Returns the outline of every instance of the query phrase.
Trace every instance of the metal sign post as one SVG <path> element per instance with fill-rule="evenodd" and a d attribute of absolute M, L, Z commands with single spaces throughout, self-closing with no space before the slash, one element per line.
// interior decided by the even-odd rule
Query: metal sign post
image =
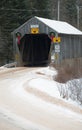
<path fill-rule="evenodd" d="M 60 45 L 61 39 L 58 35 L 57 33 L 54 39 L 53 38 L 54 43 L 54 47 L 55 55 L 55 61 L 57 65 L 59 62 L 60 49 Z"/>
<path fill-rule="evenodd" d="M 51 32 L 50 33 L 50 37 L 52 41 L 51 48 L 50 53 L 51 51 L 51 58 L 52 62 L 54 62 L 59 63 L 59 59 L 60 47 L 61 38 L 59 37 L 57 33 Z"/>

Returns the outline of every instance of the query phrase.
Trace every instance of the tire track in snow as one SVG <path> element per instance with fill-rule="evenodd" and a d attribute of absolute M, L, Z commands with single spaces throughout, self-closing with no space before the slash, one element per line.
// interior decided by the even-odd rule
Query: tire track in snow
<path fill-rule="evenodd" d="M 25 88 L 26 91 L 32 94 L 33 94 L 43 100 L 50 103 L 60 106 L 64 107 L 73 111 L 74 112 L 81 114 L 82 114 L 82 109 L 77 106 L 76 106 L 72 104 L 70 104 L 62 100 L 51 96 L 46 93 L 41 91 L 34 88 L 32 88 L 28 86 L 29 87 Z"/>

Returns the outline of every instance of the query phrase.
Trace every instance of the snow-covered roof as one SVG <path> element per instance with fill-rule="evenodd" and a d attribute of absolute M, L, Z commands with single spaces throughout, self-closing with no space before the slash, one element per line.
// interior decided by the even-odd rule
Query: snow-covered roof
<path fill-rule="evenodd" d="M 49 27 L 50 28 L 56 32 L 60 34 L 64 34 L 75 35 L 82 35 L 82 31 L 81 31 L 73 26 L 66 22 L 54 20 L 43 18 L 35 16 L 36 17 L 34 17 L 30 19 L 22 25 L 13 31 L 12 34 L 17 32 L 17 31 L 26 25 L 34 18 L 38 20 Z"/>
<path fill-rule="evenodd" d="M 49 19 L 42 18 L 40 17 L 36 17 L 35 15 L 35 18 L 47 25 L 49 27 L 56 31 L 58 33 L 63 34 L 67 34 L 78 35 L 82 35 L 82 31 L 78 30 L 78 29 L 71 25 L 66 22 L 53 20 Z"/>

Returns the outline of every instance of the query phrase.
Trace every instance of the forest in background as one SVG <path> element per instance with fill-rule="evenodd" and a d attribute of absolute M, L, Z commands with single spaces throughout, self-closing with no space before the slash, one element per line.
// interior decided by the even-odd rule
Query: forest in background
<path fill-rule="evenodd" d="M 13 59 L 13 43 L 11 35 L 11 32 L 15 29 L 34 16 L 36 16 L 58 20 L 58 0 L 4 0 L 0 2 L 0 66 L 7 63 L 11 62 Z M 65 21 L 78 28 L 78 16 L 77 7 L 79 7 L 79 29 L 82 30 L 82 0 L 59 0 L 60 2 L 60 15 L 59 20 L 61 21 Z"/>

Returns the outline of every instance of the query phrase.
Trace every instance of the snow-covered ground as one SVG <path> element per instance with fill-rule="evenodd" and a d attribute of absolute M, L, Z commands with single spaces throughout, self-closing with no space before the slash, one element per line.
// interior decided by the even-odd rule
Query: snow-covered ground
<path fill-rule="evenodd" d="M 6 68 L 2 67 L 1 69 L 0 67 L 0 129 L 3 130 L 52 130 L 63 130 L 65 129 L 70 130 L 68 129 L 75 130 L 81 130 L 82 128 L 82 109 L 80 105 L 79 106 L 77 102 L 73 102 L 69 97 L 68 89 L 66 87 L 68 83 L 66 84 L 61 84 L 57 82 L 53 81 L 53 76 L 57 75 L 57 71 L 53 68 L 48 67 L 42 68 L 15 68 Z M 66 93 L 65 94 L 67 97 L 66 97 L 68 100 L 62 98 L 62 93 Z M 63 92 L 62 91 L 61 88 L 63 88 Z"/>

